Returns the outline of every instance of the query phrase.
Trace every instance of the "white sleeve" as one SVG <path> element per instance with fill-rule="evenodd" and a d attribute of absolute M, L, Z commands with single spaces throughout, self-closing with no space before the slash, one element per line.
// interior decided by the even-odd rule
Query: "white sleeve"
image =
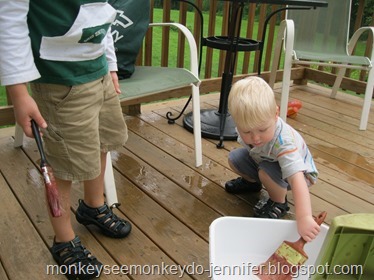
<path fill-rule="evenodd" d="M 0 83 L 3 85 L 10 85 L 32 81 L 40 77 L 40 75 L 35 65 L 32 52 L 27 21 L 27 17 L 29 6 L 29 0 L 12 0 L 10 1 L 0 0 L 0 24 L 1 28 L 0 33 Z"/>
<path fill-rule="evenodd" d="M 111 33 L 111 29 L 109 27 L 109 29 L 106 36 L 106 56 L 108 64 L 109 71 L 117 71 L 118 69 L 117 64 L 117 60 L 115 52 L 114 43 L 114 41 Z"/>

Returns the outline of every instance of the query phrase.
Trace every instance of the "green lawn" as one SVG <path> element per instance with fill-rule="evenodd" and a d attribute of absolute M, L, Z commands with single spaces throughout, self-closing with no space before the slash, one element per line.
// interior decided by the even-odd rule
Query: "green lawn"
<path fill-rule="evenodd" d="M 169 60 L 169 66 L 175 66 L 177 59 L 176 50 L 178 50 L 178 39 L 177 41 L 178 31 L 173 28 L 170 37 L 169 49 L 171 53 Z M 212 76 L 217 77 L 219 76 L 217 72 L 219 61 L 219 50 L 213 50 L 212 69 Z M 161 32 L 159 28 L 154 28 L 154 40 L 155 50 L 158 50 L 157 46 L 161 45 L 161 36 L 158 36 Z M 187 26 L 191 31 L 193 30 L 194 14 L 189 12 L 187 15 Z M 204 19 L 203 34 L 204 37 L 208 36 L 208 13 L 203 14 Z M 154 14 L 154 22 L 162 22 L 162 10 L 155 9 Z M 155 66 L 160 64 L 160 57 L 158 52 L 154 52 L 152 58 L 152 62 Z M 237 68 L 238 73 L 241 73 L 241 67 L 243 59 L 244 53 L 242 52 L 238 54 L 238 70 Z M 178 22 L 178 11 L 172 9 L 171 14 L 171 21 Z M 204 74 L 205 70 L 205 62 L 206 48 L 203 48 L 203 54 L 202 67 L 200 73 Z M 246 30 L 246 20 L 243 20 L 241 31 L 241 36 L 245 38 Z M 222 26 L 222 17 L 217 15 L 216 20 L 216 26 Z M 252 62 L 249 69 L 253 68 L 254 54 L 253 51 L 251 59 Z M 254 30 L 258 29 L 257 24 L 259 23 L 255 22 Z M 254 38 L 257 38 L 257 30 L 253 35 Z M 188 65 L 189 62 L 187 58 L 185 61 L 185 65 Z M 218 33 L 220 32 L 220 27 L 216 29 Z M 221 34 L 214 34 L 219 35 Z"/>
<path fill-rule="evenodd" d="M 176 66 L 178 46 L 177 45 L 178 40 L 177 39 L 178 34 L 177 30 L 173 29 L 170 33 L 169 53 L 170 51 L 169 64 L 171 66 Z M 213 50 L 213 56 L 212 77 L 216 77 L 219 76 L 217 72 L 219 59 L 219 50 Z M 153 42 L 155 50 L 160 50 L 161 42 L 161 28 L 154 28 L 154 37 Z M 0 106 L 7 105 L 6 96 L 4 87 L 0 86 Z M 152 55 L 152 65 L 160 65 L 160 51 L 154 51 Z M 154 14 L 154 22 L 162 22 L 162 9 L 155 9 Z M 187 26 L 191 31 L 193 27 L 192 25 L 194 21 L 194 13 L 188 13 L 187 18 Z M 238 64 L 237 73 L 241 73 L 242 62 L 244 53 L 242 52 L 237 55 Z M 208 28 L 207 24 L 208 22 L 208 14 L 204 13 L 204 36 L 207 36 L 207 32 Z M 171 14 L 171 21 L 178 22 L 178 11 L 172 9 Z M 241 37 L 245 37 L 246 31 L 246 23 L 244 19 L 243 21 L 241 33 Z M 359 43 L 358 48 L 357 46 L 358 53 L 364 53 L 365 45 L 364 43 Z M 356 69 L 355 71 L 352 71 L 351 78 L 358 79 L 359 73 Z M 222 17 L 217 16 L 216 21 L 217 26 L 222 26 Z M 251 64 L 249 69 L 253 69 L 254 53 L 252 51 L 250 62 L 251 60 Z M 253 38 L 257 38 L 257 31 L 256 33 L 258 23 L 256 21 L 254 31 Z M 204 74 L 205 70 L 205 60 L 203 59 L 202 64 L 202 68 L 200 73 Z M 189 65 L 189 59 L 185 59 L 185 65 Z M 203 58 L 205 57 L 206 48 L 203 48 Z"/>
<path fill-rule="evenodd" d="M 8 105 L 7 104 L 6 96 L 5 87 L 1 86 L 0 86 L 0 106 Z"/>

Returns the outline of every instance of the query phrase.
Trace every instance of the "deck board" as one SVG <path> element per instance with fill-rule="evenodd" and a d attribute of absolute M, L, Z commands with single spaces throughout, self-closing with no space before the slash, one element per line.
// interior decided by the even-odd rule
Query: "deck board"
<path fill-rule="evenodd" d="M 9 280 L 8 276 L 6 274 L 5 270 L 1 261 L 1 258 L 0 261 L 0 279 L 7 280 Z"/>
<path fill-rule="evenodd" d="M 24 199 L 16 196 L 22 196 L 22 193 L 18 193 L 16 189 L 10 189 L 7 185 L 7 181 L 11 184 L 20 186 L 20 184 L 16 184 L 16 178 L 10 178 L 6 176 L 8 172 L 2 165 L 1 170 L 2 175 L 0 181 L 2 207 L 7 210 L 2 212 L 0 231 L 1 240 L 0 253 L 3 267 L 10 279 L 25 279 L 26 275 L 30 279 L 46 279 L 49 277 L 43 273 L 45 270 L 45 264 L 51 263 L 51 258 L 47 246 L 38 234 L 36 229 L 27 214 L 27 204 Z M 12 150 L 12 159 L 16 160 L 7 164 L 9 168 L 14 168 L 14 164 L 18 158 Z M 3 153 L 4 144 L 4 139 L 0 139 L 2 151 L 0 151 L 1 157 L 8 156 Z M 23 189 L 24 197 L 29 193 L 27 189 Z M 19 168 L 25 168 L 25 166 L 19 165 Z M 25 162 L 25 159 L 22 158 L 19 160 Z M 24 210 L 22 207 L 26 207 L 26 213 Z M 22 205 L 18 204 L 20 199 Z M 61 277 L 55 279 L 65 279 Z"/>
<path fill-rule="evenodd" d="M 126 217 L 144 233 L 143 237 L 147 236 L 149 240 L 143 240 L 134 244 L 131 241 L 132 233 L 129 238 L 116 240 L 102 236 L 96 229 L 90 229 L 95 238 L 100 239 L 101 245 L 91 242 L 82 238 L 82 241 L 103 263 L 114 266 L 115 262 L 109 260 L 105 260 L 104 256 L 105 250 L 102 245 L 107 241 L 111 244 L 108 251 L 112 256 L 118 258 L 117 263 L 129 265 L 142 265 L 146 267 L 150 264 L 155 264 L 176 265 L 175 260 L 180 264 L 187 264 L 192 263 L 191 256 L 195 255 L 195 263 L 203 263 L 208 259 L 206 249 L 200 243 L 207 245 L 207 241 L 203 240 L 167 211 L 163 206 L 159 204 L 129 180 L 127 176 L 131 177 L 126 171 L 126 177 L 116 175 L 116 181 L 119 200 L 124 205 L 123 207 Z M 72 196 L 73 206 L 74 211 L 78 205 L 77 200 L 82 197 L 81 189 L 77 186 Z M 27 151 L 29 156 L 36 162 L 39 158 L 38 153 L 35 149 L 29 149 L 30 145 L 26 144 L 24 149 Z M 133 279 L 150 279 L 146 270 L 143 274 L 139 272 Z M 174 250 L 184 244 L 189 254 L 187 255 L 182 251 Z M 132 257 L 130 257 L 127 250 L 129 239 L 131 243 Z M 74 217 L 75 227 L 81 231 L 83 228 L 76 223 Z M 79 235 L 87 236 L 86 232 L 76 233 Z M 134 163 L 134 158 L 131 158 L 130 166 Z M 111 274 L 106 276 L 111 278 L 117 276 Z M 166 279 L 176 279 L 165 275 Z M 26 139 L 25 142 L 29 143 L 31 139 Z M 98 249 L 104 250 L 103 255 Z M 184 280 L 189 278 L 186 274 Z M 128 167 L 122 168 L 127 171 Z M 143 249 L 144 253 L 139 255 Z M 160 275 L 161 279 L 163 279 L 163 275 Z M 148 241 L 152 241 L 153 245 Z"/>
<path fill-rule="evenodd" d="M 129 130 L 129 140 L 125 146 L 112 154 L 118 196 L 122 205 L 113 211 L 132 222 L 133 231 L 126 239 L 113 239 L 105 237 L 95 228 L 81 226 L 75 221 L 74 214 L 83 191 L 79 183 L 74 183 L 71 211 L 73 226 L 85 245 L 104 263 L 110 267 L 117 265 L 139 266 L 162 265 L 176 266 L 199 265 L 208 271 L 183 274 L 182 279 L 208 279 L 209 253 L 209 226 L 213 220 L 221 216 L 240 216 L 251 217 L 253 205 L 267 193 L 231 195 L 224 192 L 224 182 L 237 176 L 228 167 L 227 153 L 240 145 L 234 141 L 225 141 L 223 149 L 216 149 L 217 140 L 203 139 L 203 166 L 196 168 L 194 164 L 193 139 L 192 134 L 183 128 L 181 117 L 173 126 L 167 123 L 165 115 L 168 111 L 178 114 L 183 107 L 185 99 L 142 105 L 142 115 L 125 117 Z M 320 175 L 318 183 L 310 189 L 314 215 L 326 209 L 328 213 L 326 221 L 328 225 L 335 216 L 363 212 L 374 213 L 374 113 L 372 108 L 367 131 L 359 131 L 358 126 L 362 99 L 341 93 L 336 100 L 328 99 L 328 91 L 321 87 L 309 84 L 305 86 L 293 86 L 289 96 L 303 101 L 303 107 L 296 118 L 287 121 L 304 136 L 314 156 Z M 0 279 L 8 280 L 23 279 L 51 279 L 45 274 L 46 265 L 55 263 L 47 250 L 53 239 L 53 232 L 48 220 L 44 202 L 44 186 L 38 169 L 39 155 L 33 139 L 25 139 L 23 148 L 13 148 L 13 128 L 0 129 L 0 200 L 3 206 L 0 230 Z M 173 274 L 169 272 L 149 273 L 133 271 L 127 275 L 103 274 L 101 279 L 180 279 L 178 273 Z M 201 96 L 202 108 L 217 107 L 219 98 L 218 93 Z M 294 211 L 292 194 L 288 194 L 291 208 L 288 218 L 292 220 Z M 61 276 L 52 279 L 65 279 Z"/>
<path fill-rule="evenodd" d="M 183 149 L 177 147 L 173 156 L 177 156 L 183 159 L 190 158 L 190 167 L 186 168 L 186 165 L 176 162 L 175 163 L 168 158 L 166 159 L 164 164 L 160 165 L 156 162 L 155 165 L 160 171 L 169 176 L 181 186 L 185 188 L 199 199 L 210 205 L 214 209 L 221 212 L 222 215 L 240 215 L 244 213 L 239 209 L 247 209 L 248 205 L 236 197 L 230 198 L 229 204 L 227 201 L 228 197 L 221 185 L 224 180 L 219 177 L 222 173 L 224 175 L 228 173 L 234 175 L 234 173 L 219 164 L 215 164 L 214 166 L 206 165 L 202 168 L 197 169 L 193 167 L 193 155 L 191 151 L 183 152 Z M 160 138 L 151 137 L 153 142 L 168 149 L 168 142 L 162 142 Z M 140 147 L 139 151 L 147 161 L 162 160 L 164 159 L 153 159 L 149 157 L 149 153 L 147 153 Z M 142 126 L 132 127 L 132 123 L 128 122 L 130 129 L 135 129 Z M 237 208 L 228 207 L 231 203 L 235 203 Z M 129 140 L 128 147 L 132 147 L 133 140 Z M 176 129 L 173 126 L 167 125 L 169 129 Z M 162 168 L 166 163 L 167 165 L 164 170 Z M 174 170 L 178 170 L 178 172 L 169 172 Z M 186 138 L 183 135 L 182 138 Z M 137 131 L 139 133 L 143 132 Z"/>

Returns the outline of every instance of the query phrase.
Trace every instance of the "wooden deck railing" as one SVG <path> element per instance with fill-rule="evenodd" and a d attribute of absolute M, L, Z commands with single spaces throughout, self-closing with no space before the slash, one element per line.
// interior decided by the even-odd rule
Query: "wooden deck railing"
<path fill-rule="evenodd" d="M 203 12 L 204 16 L 204 23 L 201 22 L 198 12 L 194 8 L 191 12 L 191 7 L 187 2 L 175 0 L 163 1 L 162 18 L 155 18 L 155 12 L 154 1 L 151 0 L 151 23 L 158 20 L 167 21 L 176 21 L 185 25 L 190 28 L 198 45 L 201 45 L 201 30 L 203 24 L 203 37 L 218 35 L 227 35 L 228 29 L 229 6 L 231 2 L 225 1 L 209 0 L 209 12 Z M 281 6 L 262 4 L 264 5 L 248 4 L 248 11 L 243 16 L 241 31 L 242 37 L 255 39 L 260 41 L 264 26 L 264 22 L 269 9 L 274 10 Z M 208 48 L 203 48 L 202 58 L 203 70 L 200 78 L 205 79 L 220 77 L 224 66 L 225 51 Z M 185 64 L 183 53 L 185 46 L 184 40 L 178 37 L 178 49 L 177 58 L 170 57 L 169 48 L 169 39 L 171 36 L 172 30 L 165 28 L 162 35 L 161 67 L 169 65 L 170 61 L 177 61 L 177 66 L 181 67 Z M 237 74 L 257 73 L 257 67 L 259 56 L 259 52 L 247 52 L 238 54 L 243 58 L 238 60 L 236 71 Z M 273 18 L 269 23 L 264 52 L 263 70 L 269 70 L 273 45 L 273 41 L 276 34 L 276 27 L 280 19 Z M 143 49 L 138 59 L 138 64 L 152 65 L 152 45 L 153 33 L 149 32 L 146 36 L 145 43 L 145 49 Z M 193 3 L 197 8 L 202 9 L 203 0 L 188 0 Z M 171 7 L 171 2 L 175 2 L 179 3 L 179 9 L 172 12 Z M 219 1 L 223 5 L 218 15 L 217 11 Z M 284 18 L 284 11 L 279 17 Z M 217 20 L 218 17 L 222 19 Z"/>
<path fill-rule="evenodd" d="M 164 0 L 161 8 L 155 7 L 155 0 L 150 0 L 151 6 L 151 22 L 179 22 L 187 26 L 193 33 L 197 43 L 201 45 L 201 29 L 204 37 L 219 35 L 227 35 L 228 30 L 229 1 L 207 0 L 188 0 L 201 10 L 209 1 L 209 11 L 203 13 L 204 23 L 200 21 L 199 13 L 188 4 L 183 1 L 173 0 Z M 157 65 L 166 66 L 171 65 L 181 67 L 188 63 L 185 59 L 185 41 L 174 29 L 164 28 L 161 35 L 150 31 L 146 34 L 143 47 L 140 52 L 137 61 L 137 65 Z M 204 93 L 220 90 L 220 77 L 223 71 L 225 51 L 203 47 L 201 52 L 202 62 L 200 77 L 203 80 L 200 91 Z M 248 4 L 242 19 L 241 36 L 247 38 L 252 38 L 256 40 L 261 40 L 265 19 L 270 12 L 280 7 L 279 5 L 261 4 L 262 5 Z M 280 21 L 286 14 L 280 13 L 277 17 L 273 17 L 269 22 L 265 40 L 261 71 L 266 79 L 271 63 L 273 48 L 273 44 L 277 34 L 277 27 Z M 302 80 L 306 78 L 318 82 L 332 85 L 335 77 L 335 69 L 306 69 L 305 67 L 292 70 L 292 78 Z M 257 68 L 259 56 L 259 52 L 240 52 L 238 56 L 234 80 L 246 75 L 257 73 Z M 348 72 L 349 79 L 345 79 L 342 83 L 343 88 L 353 90 L 358 93 L 363 93 L 365 88 L 365 73 L 361 73 L 358 78 L 352 79 Z M 11 106 L 1 106 L 0 111 L 0 126 L 14 124 L 14 118 Z M 354 22 L 354 31 L 362 25 L 364 11 L 368 4 L 365 0 L 352 1 L 359 4 Z M 161 53 L 156 53 L 153 49 L 155 36 L 161 36 Z M 370 25 L 374 27 L 374 15 Z M 178 44 L 171 46 L 170 43 L 174 41 Z M 171 9 L 175 5 L 179 9 Z M 189 94 L 186 88 L 185 96 Z M 182 96 L 180 92 L 175 96 Z M 176 48 L 177 52 L 170 50 Z"/>
<path fill-rule="evenodd" d="M 151 0 L 151 21 L 177 21 L 187 26 L 193 33 L 198 46 L 201 42 L 200 33 L 202 23 L 195 9 L 191 10 L 191 6 L 183 1 L 173 0 L 163 0 L 162 19 L 155 18 L 155 11 L 154 2 L 156 1 Z M 203 2 L 209 2 L 209 12 L 204 12 L 203 35 L 205 37 L 216 35 L 227 35 L 228 30 L 227 26 L 230 1 L 206 0 L 187 0 L 193 3 L 201 10 L 203 6 Z M 259 5 L 253 4 L 248 4 L 246 12 L 243 16 L 241 31 L 242 37 L 255 39 L 261 41 L 261 37 L 264 27 L 264 23 L 267 15 L 281 6 L 279 5 L 263 4 Z M 214 50 L 210 48 L 203 48 L 203 52 L 202 56 L 204 71 L 201 72 L 201 78 L 207 79 L 219 77 L 223 71 L 224 57 L 224 51 Z M 262 64 L 262 71 L 268 71 L 270 68 L 274 43 L 278 24 L 285 17 L 285 13 L 283 12 L 270 20 L 266 34 L 263 59 Z M 259 56 L 259 52 L 247 52 L 239 54 L 242 58 L 238 60 L 235 74 L 244 74 L 257 72 L 257 67 Z M 169 52 L 169 41 L 172 31 L 169 29 L 164 29 L 162 36 L 162 41 L 161 66 L 167 66 L 171 59 Z M 370 3 L 364 0 L 351 1 L 358 4 L 358 8 L 355 17 L 351 19 L 354 23 L 354 31 L 363 25 L 364 10 Z M 152 33 L 148 33 L 146 37 L 146 48 L 143 52 L 138 61 L 140 64 L 151 65 L 152 47 Z M 183 59 L 184 41 L 179 38 L 178 43 L 177 65 L 183 67 Z M 178 4 L 178 10 L 171 11 L 172 2 Z M 367 44 L 366 55 L 370 50 L 370 44 Z M 364 80 L 364 73 L 361 74 L 359 80 Z M 370 25 L 374 26 L 374 15 Z M 330 73 L 334 73 L 334 69 L 329 69 Z M 322 68 L 318 70 L 328 71 Z M 193 16 L 189 15 L 193 12 Z M 212 56 L 217 53 L 219 55 Z M 221 5 L 218 11 L 219 4 Z"/>

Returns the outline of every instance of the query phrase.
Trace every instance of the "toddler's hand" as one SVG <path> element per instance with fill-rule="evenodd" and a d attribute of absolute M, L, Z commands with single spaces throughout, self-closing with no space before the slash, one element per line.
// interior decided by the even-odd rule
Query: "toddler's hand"
<path fill-rule="evenodd" d="M 309 242 L 313 240 L 318 234 L 320 231 L 320 227 L 317 223 L 312 216 L 307 216 L 300 218 L 297 222 L 298 232 L 305 241 Z"/>

